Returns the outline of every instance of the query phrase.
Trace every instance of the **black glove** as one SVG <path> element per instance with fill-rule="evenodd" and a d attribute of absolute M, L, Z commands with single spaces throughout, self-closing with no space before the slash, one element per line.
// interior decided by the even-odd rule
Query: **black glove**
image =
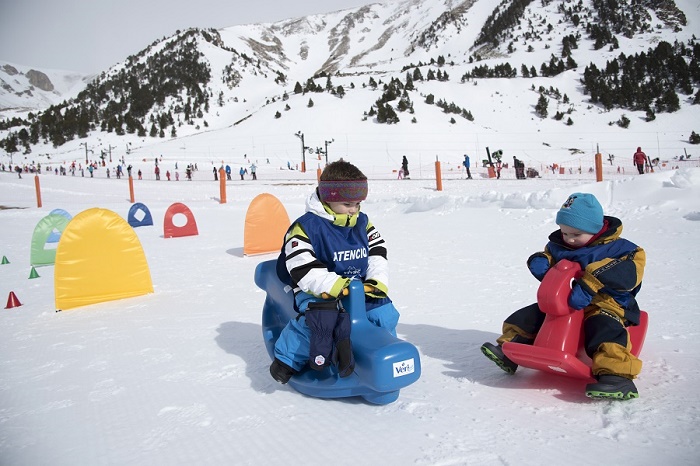
<path fill-rule="evenodd" d="M 309 364 L 312 369 L 320 371 L 330 365 L 334 339 L 334 332 L 339 313 L 337 300 L 332 301 L 318 301 L 309 303 L 308 307 L 305 312 L 306 323 L 311 331 L 309 355 Z"/>

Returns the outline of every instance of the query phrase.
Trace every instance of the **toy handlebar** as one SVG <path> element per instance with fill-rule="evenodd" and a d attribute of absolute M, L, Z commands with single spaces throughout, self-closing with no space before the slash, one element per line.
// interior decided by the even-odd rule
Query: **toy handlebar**
<path fill-rule="evenodd" d="M 547 271 L 540 285 L 537 295 L 539 307 L 545 314 L 562 315 L 566 315 L 576 310 L 569 308 L 568 299 L 571 292 L 572 283 L 582 272 L 580 264 L 566 260 L 561 260 Z"/>
<path fill-rule="evenodd" d="M 362 287 L 364 287 L 364 292 L 366 293 L 375 291 L 379 291 L 374 287 L 366 284 Z M 343 296 L 348 296 L 349 294 L 349 287 L 348 289 L 347 287 L 342 289 L 341 294 Z M 326 293 L 322 293 L 321 296 L 324 299 L 331 299 L 334 298 L 330 295 Z"/>

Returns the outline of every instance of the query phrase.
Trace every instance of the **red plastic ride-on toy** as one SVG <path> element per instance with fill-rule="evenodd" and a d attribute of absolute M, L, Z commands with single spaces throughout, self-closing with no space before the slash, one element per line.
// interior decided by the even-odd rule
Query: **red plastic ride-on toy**
<path fill-rule="evenodd" d="M 568 302 L 572 280 L 582 273 L 580 264 L 566 260 L 562 260 L 549 270 L 539 286 L 537 297 L 540 310 L 546 314 L 544 322 L 532 345 L 512 342 L 507 342 L 502 345 L 503 353 L 512 361 L 521 366 L 566 376 L 595 382 L 590 367 L 591 361 L 585 353 L 583 346 L 583 323 L 584 313 L 569 307 Z M 641 310 L 639 325 L 627 327 L 632 346 L 631 351 L 637 357 L 641 351 L 646 334 L 648 323 L 648 313 Z"/>

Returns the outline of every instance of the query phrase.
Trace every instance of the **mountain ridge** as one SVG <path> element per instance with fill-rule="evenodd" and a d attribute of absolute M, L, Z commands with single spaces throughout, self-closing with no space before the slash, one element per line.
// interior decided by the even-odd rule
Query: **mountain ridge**
<path fill-rule="evenodd" d="M 144 50 L 95 77 L 80 94 L 42 113 L 57 115 L 73 115 L 83 126 L 74 133 L 81 139 L 95 132 L 137 137 L 174 138 L 229 127 L 245 120 L 247 128 L 259 116 L 274 122 L 303 105 L 311 107 L 320 92 L 330 93 L 342 107 L 343 95 L 369 87 L 376 92 L 368 93 L 363 113 L 345 116 L 373 120 L 373 113 L 396 105 L 379 94 L 386 91 L 387 82 L 406 79 L 407 72 L 436 73 L 450 78 L 423 81 L 409 94 L 406 116 L 401 111 L 395 120 L 420 121 L 426 106 L 418 101 L 432 96 L 473 116 L 473 124 L 488 128 L 495 124 L 482 108 L 468 108 L 470 90 L 464 84 L 483 85 L 484 79 L 474 79 L 470 74 L 478 67 L 493 67 L 518 60 L 512 68 L 539 71 L 562 55 L 561 38 L 573 37 L 576 45 L 569 55 L 577 59 L 572 73 L 560 71 L 547 87 L 545 77 L 538 78 L 539 96 L 562 94 L 573 103 L 568 106 L 557 101 L 557 112 L 593 110 L 580 80 L 591 58 L 600 66 L 621 54 L 645 50 L 688 29 L 667 19 L 685 20 L 685 15 L 673 2 L 648 0 L 642 6 L 621 1 L 628 9 L 619 13 L 620 36 L 591 37 L 599 26 L 593 12 L 594 0 L 580 2 L 513 0 L 495 6 L 485 0 L 405 0 L 270 23 L 229 27 L 218 30 L 189 29 L 149 45 Z M 523 10 L 510 28 L 494 33 L 493 26 L 515 9 Z M 51 141 L 56 148 L 74 139 L 61 134 Z M 0 131 L 0 138 L 19 129 L 16 125 Z M 517 93 L 529 88 L 520 75 Z M 558 91 L 563 79 L 571 79 L 565 92 Z M 181 79 L 162 71 L 156 68 L 170 68 Z M 534 113 L 528 107 L 517 108 L 526 115 Z M 684 97 L 681 108 L 693 104 Z M 500 93 L 513 86 L 504 82 Z M 369 78 L 376 78 L 380 81 L 371 87 Z M 486 32 L 490 41 L 478 42 Z M 255 123 L 254 127 L 268 126 L 274 123 Z M 199 80 L 188 79 L 188 75 L 199 76 Z M 690 40 L 686 31 L 681 39 Z M 264 109 L 275 108 L 271 115 Z M 172 63 L 181 63 L 178 71 Z M 698 23 L 693 15 L 691 25 Z M 553 123 L 543 118 L 548 127 Z"/>

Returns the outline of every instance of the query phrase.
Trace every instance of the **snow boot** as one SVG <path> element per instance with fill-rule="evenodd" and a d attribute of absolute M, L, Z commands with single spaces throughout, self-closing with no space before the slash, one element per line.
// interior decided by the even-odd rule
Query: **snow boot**
<path fill-rule="evenodd" d="M 489 359 L 498 365 L 501 369 L 509 374 L 514 374 L 518 367 L 518 365 L 513 362 L 504 355 L 501 346 L 486 342 L 481 347 L 482 353 Z"/>
<path fill-rule="evenodd" d="M 621 376 L 609 374 L 596 376 L 597 382 L 586 385 L 585 393 L 588 397 L 597 399 L 608 398 L 623 400 L 635 398 L 639 398 L 638 390 L 632 380 Z"/>
<path fill-rule="evenodd" d="M 296 372 L 296 371 L 287 365 L 275 358 L 270 367 L 270 373 L 273 379 L 282 384 L 286 384 L 289 380 Z"/>

